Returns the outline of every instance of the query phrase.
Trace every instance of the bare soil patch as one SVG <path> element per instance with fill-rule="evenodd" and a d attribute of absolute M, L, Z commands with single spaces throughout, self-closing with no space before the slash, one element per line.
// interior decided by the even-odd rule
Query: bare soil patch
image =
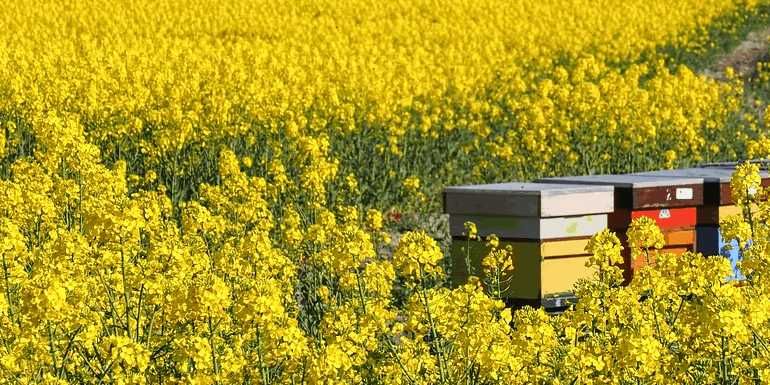
<path fill-rule="evenodd" d="M 704 70 L 704 74 L 717 80 L 726 80 L 725 69 L 732 68 L 739 77 L 746 79 L 751 78 L 756 74 L 757 68 L 757 63 L 767 61 L 770 57 L 768 50 L 770 46 L 770 27 L 763 29 L 750 32 L 747 36 L 745 40 L 730 52 L 718 58 L 716 62 L 709 68 Z"/>

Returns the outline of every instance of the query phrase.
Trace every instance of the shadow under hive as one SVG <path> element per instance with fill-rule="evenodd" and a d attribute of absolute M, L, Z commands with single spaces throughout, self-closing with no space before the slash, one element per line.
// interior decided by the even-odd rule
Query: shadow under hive
<path fill-rule="evenodd" d="M 467 281 L 469 268 L 472 275 L 481 275 L 481 261 L 490 251 L 485 242 L 468 240 L 465 233 L 464 222 L 469 221 L 475 223 L 481 238 L 494 233 L 501 239 L 500 247 L 511 246 L 514 252 L 514 269 L 508 283 L 504 287 L 502 295 L 511 303 L 541 305 L 545 307 L 561 307 L 572 297 L 570 292 L 574 283 L 579 279 L 590 276 L 591 270 L 585 267 L 588 256 L 585 250 L 588 241 L 593 234 L 607 227 L 609 213 L 613 212 L 613 188 L 606 186 L 586 186 L 530 183 L 501 183 L 495 184 L 446 187 L 444 191 L 444 211 L 449 214 L 450 230 L 453 239 L 451 248 L 452 268 L 452 282 L 455 287 Z M 466 259 L 470 261 L 470 266 L 466 266 Z"/>
<path fill-rule="evenodd" d="M 654 256 L 649 259 L 643 256 L 632 258 L 625 234 L 632 220 L 644 216 L 654 219 L 663 232 L 666 242 L 665 251 L 677 254 L 695 250 L 697 215 L 697 208 L 703 204 L 703 179 L 696 177 L 665 177 L 650 175 L 599 175 L 558 177 L 539 179 L 539 183 L 548 183 L 611 186 L 614 190 L 614 211 L 608 215 L 608 227 L 615 232 L 623 243 L 624 277 L 627 283 L 631 280 L 636 270 L 648 263 L 654 263 Z"/>
<path fill-rule="evenodd" d="M 743 275 L 739 270 L 737 264 L 743 256 L 736 240 L 727 241 L 723 238 L 718 223 L 727 216 L 742 213 L 736 205 L 731 193 L 730 180 L 734 171 L 734 166 L 723 166 L 718 167 L 693 168 L 670 170 L 663 170 L 640 173 L 637 175 L 651 175 L 675 178 L 688 177 L 699 177 L 704 179 L 704 204 L 698 208 L 696 234 L 696 250 L 706 255 L 721 255 L 730 260 L 733 268 L 733 274 L 732 279 L 744 279 Z M 762 186 L 770 186 L 770 175 L 763 170 L 760 175 L 762 179 Z"/>

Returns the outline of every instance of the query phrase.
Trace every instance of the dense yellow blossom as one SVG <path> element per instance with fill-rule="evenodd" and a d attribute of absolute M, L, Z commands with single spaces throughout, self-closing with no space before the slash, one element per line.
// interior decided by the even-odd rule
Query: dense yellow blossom
<path fill-rule="evenodd" d="M 9 3 L 0 17 L 0 136 L 0 159 L 29 156 L 33 148 L 30 133 L 67 131 L 74 124 L 87 128 L 80 134 L 99 147 L 107 164 L 126 159 L 128 171 L 139 176 L 153 173 L 168 189 L 174 203 L 197 196 L 200 183 L 215 182 L 219 147 L 228 146 L 249 174 L 261 174 L 269 185 L 266 194 L 287 197 L 302 196 L 302 202 L 317 208 L 345 190 L 385 209 L 401 199 L 436 207 L 439 187 L 452 182 L 530 178 L 545 174 L 631 170 L 736 156 L 755 129 L 738 124 L 742 86 L 734 82 L 720 83 L 697 74 L 665 53 L 698 54 L 713 48 L 707 32 L 716 29 L 733 35 L 738 25 L 766 4 L 755 0 L 661 1 L 527 1 L 513 6 L 501 0 L 445 2 L 363 1 L 227 2 L 166 0 L 131 2 L 84 1 L 72 6 L 53 0 L 39 6 L 23 2 Z M 39 147 L 49 147 L 45 136 L 36 139 Z M 406 198 L 400 194 L 402 185 L 411 193 Z M 64 154 L 74 148 L 71 144 L 60 148 Z M 61 141 L 68 135 L 49 135 Z"/>
<path fill-rule="evenodd" d="M 631 254 L 634 259 L 640 256 L 644 256 L 649 264 L 651 262 L 649 252 L 663 248 L 665 244 L 664 236 L 652 217 L 645 216 L 633 219 L 627 232 L 629 248 L 631 249 Z"/>
<path fill-rule="evenodd" d="M 488 254 L 481 260 L 482 274 L 486 285 L 489 289 L 491 297 L 500 298 L 503 292 L 507 291 L 512 279 L 511 273 L 514 271 L 514 254 L 513 249 L 509 244 L 503 248 L 499 248 L 494 245 Z"/>
<path fill-rule="evenodd" d="M 439 242 L 426 231 L 410 229 L 412 217 L 438 207 L 440 189 L 447 184 L 532 178 L 540 175 L 635 170 L 735 157 L 750 140 L 749 154 L 768 154 L 755 119 L 741 115 L 743 84 L 734 76 L 722 83 L 702 75 L 680 58 L 710 51 L 712 31 L 731 36 L 769 3 L 749 0 L 683 0 L 425 1 L 92 1 L 8 2 L 0 15 L 0 287 L 0 384 L 534 384 L 691 384 L 767 382 L 770 377 L 770 207 L 754 166 L 740 166 L 731 185 L 745 216 L 726 220 L 724 236 L 741 241 L 746 284 L 726 281 L 732 270 L 725 258 L 662 253 L 627 286 L 622 286 L 622 247 L 617 235 L 605 230 L 592 238 L 586 250 L 594 275 L 574 286 L 579 302 L 559 316 L 535 308 L 510 309 L 501 298 L 518 257 L 494 235 L 485 239 L 491 248 L 475 278 L 455 289 L 445 285 L 452 270 Z M 660 231 L 649 221 L 637 221 L 630 232 L 631 248 L 660 248 Z M 467 224 L 468 241 L 481 242 L 476 226 Z"/>
<path fill-rule="evenodd" d="M 432 275 L 441 274 L 442 269 L 439 263 L 444 257 L 435 240 L 423 231 L 407 232 L 400 240 L 398 246 L 393 255 L 393 263 L 400 274 L 407 278 L 420 281 Z"/>
<path fill-rule="evenodd" d="M 468 239 L 471 240 L 477 239 L 478 235 L 478 232 L 476 224 L 472 222 L 468 221 L 465 221 L 463 225 Z"/>
<path fill-rule="evenodd" d="M 619 264 L 623 262 L 621 252 L 623 249 L 619 240 L 615 234 L 608 230 L 603 230 L 602 232 L 598 233 L 591 238 L 586 246 L 586 250 L 591 256 L 586 266 L 595 266 L 600 268 L 615 264 Z"/>

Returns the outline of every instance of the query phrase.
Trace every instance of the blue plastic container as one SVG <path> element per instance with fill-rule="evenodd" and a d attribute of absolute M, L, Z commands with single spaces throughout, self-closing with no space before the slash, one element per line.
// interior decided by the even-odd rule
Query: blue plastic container
<path fill-rule="evenodd" d="M 733 280 L 741 280 L 746 278 L 738 267 L 738 263 L 742 258 L 742 252 L 736 240 L 732 240 L 728 242 L 723 238 L 718 226 L 698 226 L 696 230 L 696 251 L 708 256 L 716 255 L 720 255 L 730 260 L 733 270 L 733 275 L 728 279 Z"/>

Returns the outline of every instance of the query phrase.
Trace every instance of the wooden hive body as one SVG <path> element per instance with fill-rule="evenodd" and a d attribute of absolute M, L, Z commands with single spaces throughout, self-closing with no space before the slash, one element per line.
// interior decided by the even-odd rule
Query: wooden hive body
<path fill-rule="evenodd" d="M 652 218 L 663 231 L 666 242 L 665 251 L 678 254 L 695 249 L 698 207 L 703 206 L 704 196 L 704 178 L 689 176 L 671 176 L 626 174 L 624 175 L 601 175 L 558 177 L 541 179 L 540 182 L 553 183 L 567 183 L 614 186 L 615 192 L 615 211 L 608 216 L 608 227 L 618 233 L 624 247 L 623 253 L 624 261 L 623 265 L 626 282 L 631 280 L 635 270 L 649 262 L 648 258 L 632 258 L 631 251 L 624 235 L 633 219 L 644 216 Z"/>
<path fill-rule="evenodd" d="M 635 175 L 657 176 L 674 178 L 691 177 L 702 178 L 704 186 L 703 201 L 703 205 L 698 208 L 698 217 L 697 221 L 698 225 L 718 225 L 720 218 L 724 218 L 725 210 L 729 211 L 734 209 L 723 209 L 722 206 L 734 206 L 735 204 L 731 193 L 730 182 L 734 170 L 726 168 L 706 167 L 708 168 L 692 168 L 652 171 L 634 174 Z M 766 187 L 770 186 L 770 175 L 765 171 L 761 171 L 762 185 Z"/>
<path fill-rule="evenodd" d="M 541 244 L 537 242 L 522 242 L 502 241 L 500 247 L 512 246 L 514 254 L 514 269 L 510 277 L 510 282 L 502 293 L 503 297 L 513 299 L 537 300 L 549 296 L 566 294 L 571 290 L 573 285 L 578 279 L 588 277 L 592 274 L 591 270 L 585 267 L 588 257 L 584 249 L 586 241 L 560 245 L 561 240 L 550 244 Z M 464 283 L 467 279 L 467 273 L 465 259 L 467 252 L 471 263 L 472 274 L 479 276 L 481 271 L 481 261 L 488 253 L 490 249 L 484 242 L 474 241 L 466 242 L 459 240 L 454 240 L 451 252 L 453 259 L 452 283 L 456 286 Z M 568 253 L 564 255 L 556 254 Z"/>
<path fill-rule="evenodd" d="M 585 249 L 590 236 L 607 227 L 607 214 L 614 210 L 614 197 L 613 188 L 608 186 L 588 186 L 528 183 L 500 183 L 502 184 L 447 187 L 444 192 L 444 207 L 450 218 L 450 231 L 453 237 L 451 250 L 452 262 L 452 281 L 455 286 L 467 281 L 468 272 L 466 258 L 470 261 L 471 274 L 479 275 L 481 271 L 481 261 L 489 252 L 490 248 L 482 241 L 467 239 L 464 224 L 466 220 L 475 223 L 481 237 L 494 233 L 501 239 L 500 248 L 509 247 L 514 251 L 514 269 L 508 287 L 501 295 L 511 300 L 539 301 L 546 297 L 562 295 L 570 291 L 576 280 L 589 276 L 593 272 L 585 266 L 588 256 Z"/>
<path fill-rule="evenodd" d="M 739 279 L 743 277 L 739 270 L 737 265 L 741 258 L 741 254 L 736 241 L 726 242 L 723 238 L 719 226 L 720 220 L 730 215 L 737 215 L 741 214 L 740 208 L 736 206 L 731 193 L 730 181 L 735 167 L 703 167 L 668 170 L 662 170 L 639 173 L 641 175 L 652 175 L 676 178 L 683 177 L 700 177 L 704 179 L 704 204 L 698 208 L 697 217 L 695 250 L 705 255 L 721 255 L 729 259 L 733 267 L 733 279 Z M 766 187 L 770 185 L 770 175 L 765 171 L 761 171 L 762 185 Z"/>
<path fill-rule="evenodd" d="M 450 232 L 453 237 L 463 237 L 465 232 L 464 223 L 469 221 L 476 224 L 481 237 L 494 234 L 501 238 L 513 240 L 530 239 L 554 239 L 588 237 L 608 227 L 608 214 L 596 214 L 577 216 L 543 218 L 535 217 L 527 217 L 455 214 L 450 216 Z"/>

